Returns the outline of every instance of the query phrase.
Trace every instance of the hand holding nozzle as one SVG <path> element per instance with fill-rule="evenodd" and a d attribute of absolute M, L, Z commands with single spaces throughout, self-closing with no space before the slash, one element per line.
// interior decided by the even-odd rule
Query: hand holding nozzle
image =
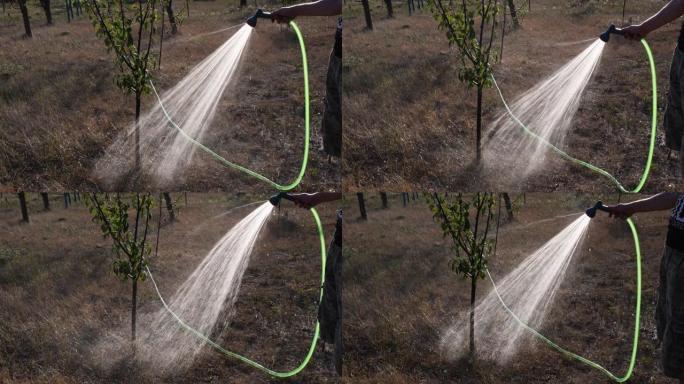
<path fill-rule="evenodd" d="M 341 193 L 335 192 L 298 193 L 288 193 L 282 192 L 273 196 L 269 200 L 274 206 L 278 206 L 282 198 L 292 201 L 298 206 L 305 209 L 309 209 L 314 207 L 318 204 L 337 200 L 340 200 L 342 197 Z"/>
<path fill-rule="evenodd" d="M 255 29 L 257 22 L 259 18 L 271 19 L 269 20 L 274 21 L 274 17 L 272 13 L 266 12 L 261 9 L 258 9 L 254 15 L 247 19 L 246 23 Z"/>
<path fill-rule="evenodd" d="M 613 217 L 621 219 L 626 219 L 630 217 L 633 213 L 629 206 L 624 204 L 620 204 L 612 206 L 605 206 L 600 200 L 592 207 L 586 210 L 586 214 L 591 218 L 595 217 L 597 211 L 600 210 L 608 213 L 610 217 Z"/>
<path fill-rule="evenodd" d="M 626 30 L 617 28 L 615 25 L 611 24 L 609 28 L 603 33 L 599 36 L 602 41 L 606 43 L 609 41 L 611 33 L 612 34 L 622 35 L 626 37 L 626 38 L 631 38 L 631 35 L 628 37 Z"/>

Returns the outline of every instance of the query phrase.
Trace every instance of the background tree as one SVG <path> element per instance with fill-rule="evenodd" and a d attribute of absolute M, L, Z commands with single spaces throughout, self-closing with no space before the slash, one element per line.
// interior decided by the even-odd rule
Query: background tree
<path fill-rule="evenodd" d="M 25 36 L 30 38 L 32 37 L 32 33 L 30 24 L 30 20 L 26 3 L 27 3 L 27 0 L 18 0 L 18 4 L 21 12 L 25 30 Z"/>
<path fill-rule="evenodd" d="M 42 202 L 43 202 L 44 211 L 50 211 L 50 205 L 48 193 L 41 193 Z"/>
<path fill-rule="evenodd" d="M 469 202 L 460 194 L 450 197 L 435 193 L 427 199 L 435 221 L 440 224 L 444 237 L 449 236 L 453 243 L 452 250 L 454 255 L 451 261 L 451 270 L 465 279 L 470 279 L 471 286 L 470 305 L 470 333 L 469 348 L 471 365 L 475 360 L 475 302 L 478 279 L 484 278 L 487 266 L 487 259 L 492 253 L 494 241 L 487 239 L 494 222 L 494 193 L 476 193 Z"/>
<path fill-rule="evenodd" d="M 22 222 L 29 223 L 29 218 L 25 192 L 22 191 L 17 193 L 20 204 L 20 208 L 22 217 Z"/>
<path fill-rule="evenodd" d="M 383 210 L 388 208 L 388 202 L 387 193 L 385 192 L 380 192 L 381 202 Z"/>
<path fill-rule="evenodd" d="M 165 202 L 166 208 L 169 214 L 170 220 L 171 222 L 175 221 L 175 216 L 172 199 L 171 198 L 169 193 L 164 191 L 163 196 Z"/>
<path fill-rule="evenodd" d="M 158 19 L 158 13 L 156 7 L 156 0 L 86 0 L 86 8 L 96 31 L 97 36 L 102 38 L 108 50 L 114 52 L 115 60 L 120 72 L 116 79 L 117 86 L 128 94 L 133 93 L 135 97 L 135 163 L 136 171 L 140 171 L 140 133 L 139 120 L 141 112 L 141 96 L 150 92 L 149 80 L 152 78 L 147 68 L 153 68 L 155 59 L 151 52 L 151 48 L 156 30 L 155 24 Z"/>
<path fill-rule="evenodd" d="M 435 18 L 438 22 L 439 28 L 445 30 L 450 45 L 457 47 L 459 57 L 461 61 L 458 78 L 469 87 L 477 87 L 476 134 L 476 157 L 478 164 L 481 159 L 482 121 L 483 89 L 492 86 L 492 64 L 497 60 L 496 53 L 492 51 L 499 8 L 498 0 L 465 0 L 445 3 L 441 0 L 427 0 Z"/>
<path fill-rule="evenodd" d="M 366 28 L 369 30 L 373 30 L 373 27 L 371 13 L 370 11 L 369 0 L 361 0 L 364 11 L 364 13 L 366 24 Z"/>
<path fill-rule="evenodd" d="M 367 220 L 367 214 L 365 204 L 364 197 L 362 192 L 357 192 L 357 197 L 361 219 L 366 220 Z"/>
<path fill-rule="evenodd" d="M 146 277 L 147 258 L 151 252 L 151 247 L 148 243 L 148 231 L 153 201 L 149 194 L 142 195 L 137 193 L 132 196 L 129 203 L 119 195 L 98 197 L 94 192 L 86 200 L 94 222 L 98 223 L 104 236 L 113 239 L 113 248 L 116 258 L 112 265 L 114 273 L 123 281 L 130 280 L 132 288 L 131 317 L 131 340 L 135 342 L 136 334 L 137 292 L 138 281 L 145 281 Z M 134 213 L 134 219 L 128 216 L 131 209 Z"/>
<path fill-rule="evenodd" d="M 54 23 L 52 22 L 51 5 L 50 0 L 40 0 L 41 7 L 42 7 L 46 16 L 47 25 L 51 25 Z"/>
<path fill-rule="evenodd" d="M 165 5 L 166 10 L 171 28 L 171 32 L 173 36 L 177 33 L 178 29 L 176 17 L 173 10 L 172 3 L 173 0 L 165 0 L 167 1 L 162 0 L 162 1 Z"/>
<path fill-rule="evenodd" d="M 392 0 L 384 0 L 387 10 L 387 17 L 389 18 L 393 18 L 393 9 Z"/>
<path fill-rule="evenodd" d="M 518 13 L 516 9 L 516 6 L 513 0 L 506 0 L 508 4 L 508 6 L 512 20 L 514 29 L 516 29 L 520 26 L 518 17 Z M 505 16 L 505 10 L 504 12 L 504 18 Z"/>

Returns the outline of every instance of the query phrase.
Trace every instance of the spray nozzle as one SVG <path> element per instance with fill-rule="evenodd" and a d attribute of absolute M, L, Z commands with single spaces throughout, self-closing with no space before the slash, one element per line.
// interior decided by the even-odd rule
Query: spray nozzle
<path fill-rule="evenodd" d="M 287 200 L 293 201 L 293 200 L 292 196 L 285 192 L 281 192 L 269 198 L 269 201 L 272 205 L 277 207 L 280 203 L 280 202 L 283 198 Z"/>
<path fill-rule="evenodd" d="M 590 217 L 590 218 L 594 218 L 598 210 L 605 211 L 603 212 L 608 212 L 608 211 L 601 201 L 598 201 L 594 206 L 590 208 L 585 211 L 586 215 Z"/>
<path fill-rule="evenodd" d="M 270 12 L 266 12 L 261 9 L 258 9 L 255 14 L 246 20 L 246 23 L 252 27 L 256 27 L 258 17 L 259 18 L 273 19 L 272 18 L 272 16 Z"/>
<path fill-rule="evenodd" d="M 602 41 L 606 43 L 609 41 L 611 33 L 612 34 L 623 35 L 623 33 L 622 29 L 618 29 L 615 25 L 611 24 L 609 28 L 603 33 L 599 36 Z"/>

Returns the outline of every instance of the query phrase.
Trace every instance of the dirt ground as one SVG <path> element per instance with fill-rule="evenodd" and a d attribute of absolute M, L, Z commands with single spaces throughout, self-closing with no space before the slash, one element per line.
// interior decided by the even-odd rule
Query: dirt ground
<path fill-rule="evenodd" d="M 0 197 L 0 341 L 0 382 L 31 383 L 174 382 L 207 383 L 211 382 L 254 383 L 272 382 L 268 376 L 228 358 L 207 347 L 189 370 L 162 376 L 153 367 L 133 363 L 114 354 L 109 361 L 98 361 L 92 348 L 106 332 L 119 332 L 123 338 L 130 335 L 130 283 L 122 283 L 112 272 L 113 253 L 110 239 L 104 239 L 82 202 L 64 209 L 61 195 L 51 195 L 52 211 L 43 213 L 39 195 L 30 193 L 30 224 L 20 224 L 15 195 Z M 245 275 L 235 308 L 235 317 L 217 337 L 219 344 L 278 370 L 288 370 L 297 366 L 308 350 L 317 314 L 320 270 L 320 253 L 315 226 L 308 212 L 284 202 L 280 214 L 271 217 L 260 236 Z M 178 221 L 169 224 L 167 213 L 163 213 L 159 252 L 151 261 L 151 267 L 164 296 L 169 297 L 230 227 L 257 206 L 235 208 L 265 198 L 261 196 L 214 194 L 188 194 L 186 204 L 183 194 L 171 195 L 177 202 Z M 319 345 L 306 369 L 299 375 L 285 382 L 336 383 L 331 353 Z M 139 284 L 139 314 L 151 313 L 162 307 L 149 281 Z M 327 242 L 331 238 L 335 220 L 334 204 L 319 208 Z M 156 208 L 152 226 L 156 233 L 158 214 Z M 116 361 L 112 368 L 102 368 Z"/>
<path fill-rule="evenodd" d="M 20 12 L 14 5 L 0 16 L 0 165 L 0 185 L 21 190 L 95 190 L 105 188 L 91 172 L 95 162 L 115 139 L 134 119 L 134 98 L 123 94 L 114 83 L 115 68 L 112 54 L 106 52 L 103 42 L 96 37 L 91 23 L 84 14 L 67 24 L 63 2 L 53 2 L 54 26 L 48 27 L 38 1 L 29 1 L 34 38 L 24 40 Z M 282 27 L 261 21 L 253 33 L 234 83 L 222 97 L 212 127 L 204 140 L 205 144 L 228 159 L 282 183 L 289 182 L 298 174 L 302 156 L 304 131 L 303 82 L 300 51 L 294 33 Z M 236 30 L 195 38 L 191 37 L 241 23 L 255 11 L 253 6 L 238 10 L 236 1 L 190 1 L 190 16 L 185 18 L 178 35 L 164 39 L 161 69 L 154 72 L 153 77 L 160 92 L 170 88 L 204 58 L 223 43 Z M 340 183 L 339 162 L 320 151 L 320 126 L 329 53 L 333 46 L 336 18 L 304 18 L 297 21 L 304 36 L 309 62 L 312 140 L 309 167 L 301 185 L 306 190 L 336 189 Z M 270 190 L 270 186 L 220 164 L 199 150 L 186 172 L 178 175 L 175 184 L 162 186 L 169 190 L 237 190 L 260 193 Z M 158 187 L 153 180 L 142 178 L 118 186 L 117 190 L 137 190 Z M 155 104 L 154 95 L 147 95 L 143 101 L 143 112 Z M 176 2 L 176 12 L 186 14 L 184 2 Z M 279 1 L 260 5 L 269 10 L 280 6 Z"/>
<path fill-rule="evenodd" d="M 455 50 L 449 48 L 444 31 L 439 31 L 428 7 L 409 17 L 406 2 L 394 2 L 395 18 L 387 19 L 383 1 L 371 1 L 374 31 L 366 30 L 361 5 L 356 2 L 347 2 L 344 9 L 345 19 L 344 89 L 343 104 L 345 122 L 343 176 L 345 190 L 465 190 L 470 191 L 489 190 L 610 192 L 616 190 L 608 181 L 588 170 L 571 164 L 551 153 L 546 168 L 524 180 L 504 180 L 505 172 L 486 174 L 475 165 L 475 123 L 476 89 L 469 89 L 458 80 L 459 59 Z M 650 129 L 650 74 L 642 46 L 617 38 L 611 40 L 587 89 L 564 147 L 571 155 L 608 170 L 627 186 L 635 186 L 644 168 Z M 612 23 L 621 24 L 622 1 L 573 1 L 544 0 L 532 2 L 531 13 L 527 8 L 527 2 L 517 2 L 523 14 L 520 29 L 506 32 L 502 61 L 494 66 L 495 76 L 509 102 L 570 60 L 590 44 L 565 44 L 596 37 Z M 680 27 L 677 21 L 647 38 L 654 52 L 657 67 L 660 121 L 666 105 L 670 62 Z M 664 145 L 664 131 L 659 123 L 657 143 L 651 174 L 644 191 L 660 191 L 671 187 L 676 181 L 678 159 Z M 625 23 L 640 21 L 663 6 L 663 1 L 628 2 Z M 486 89 L 484 95 L 484 127 L 504 108 L 494 89 Z M 501 50 L 498 40 L 494 49 Z"/>
<path fill-rule="evenodd" d="M 450 361 L 440 353 L 439 336 L 469 304 L 469 283 L 456 276 L 449 268 L 451 239 L 444 239 L 422 195 L 405 208 L 397 195 L 391 196 L 388 209 L 381 209 L 379 196 L 367 194 L 368 221 L 360 220 L 355 195 L 345 195 L 345 267 L 344 271 L 345 339 L 345 382 L 353 383 L 611 383 L 605 376 L 574 361 L 569 360 L 534 339 L 524 341 L 517 355 L 506 365 L 479 360 L 474 369 L 465 361 Z M 587 237 L 571 265 L 540 331 L 566 348 L 597 361 L 620 375 L 627 371 L 634 323 L 635 285 L 634 247 L 626 224 L 600 214 L 590 224 Z M 556 217 L 584 210 L 599 198 L 612 203 L 616 197 L 580 194 L 528 194 L 515 213 L 515 221 L 500 228 L 497 255 L 488 261 L 494 279 L 501 278 L 524 258 L 555 235 L 577 217 Z M 658 270 L 667 228 L 667 213 L 639 214 L 634 218 L 641 242 L 643 262 L 643 297 L 639 349 L 632 383 L 671 383 L 660 374 L 658 351 L 655 346 L 654 298 L 658 280 Z M 492 287 L 486 280 L 479 280 L 477 297 L 485 296 Z"/>

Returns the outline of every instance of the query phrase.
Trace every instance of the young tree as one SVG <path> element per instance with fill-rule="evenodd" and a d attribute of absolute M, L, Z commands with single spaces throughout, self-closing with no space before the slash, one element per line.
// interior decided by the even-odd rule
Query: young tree
<path fill-rule="evenodd" d="M 32 37 L 32 33 L 30 24 L 30 20 L 26 3 L 27 3 L 27 0 L 18 0 L 18 4 L 21 12 L 25 30 L 25 36 L 29 37 L 30 38 Z"/>
<path fill-rule="evenodd" d="M 478 279 L 484 278 L 487 266 L 487 259 L 492 253 L 494 242 L 488 238 L 494 219 L 494 193 L 476 193 L 469 203 L 461 194 L 451 197 L 435 193 L 427 199 L 435 221 L 439 223 L 445 237 L 449 236 L 453 242 L 452 250 L 454 255 L 451 261 L 451 270 L 465 279 L 470 279 L 471 288 L 470 297 L 470 339 L 469 343 L 470 361 L 474 364 L 476 351 L 475 338 L 475 303 L 477 284 Z"/>
<path fill-rule="evenodd" d="M 132 288 L 131 319 L 131 340 L 135 341 L 136 335 L 137 293 L 138 281 L 145 281 L 146 277 L 147 258 L 151 252 L 151 247 L 148 243 L 148 231 L 153 201 L 149 194 L 142 195 L 138 193 L 131 196 L 130 203 L 117 194 L 113 196 L 107 195 L 99 197 L 96 193 L 92 193 L 86 200 L 88 206 L 94 222 L 100 225 L 101 231 L 105 237 L 110 237 L 113 241 L 113 248 L 116 258 L 112 265 L 114 273 L 123 281 L 130 280 Z M 129 216 L 129 210 L 133 210 L 135 215 L 132 220 Z"/>
<path fill-rule="evenodd" d="M 158 13 L 156 7 L 156 0 L 136 0 L 132 1 L 122 0 L 86 0 L 86 8 L 98 36 L 102 38 L 108 50 L 114 52 L 115 60 L 120 72 L 116 79 L 116 85 L 127 94 L 133 93 L 135 97 L 135 165 L 136 171 L 140 171 L 140 131 L 139 120 L 141 112 L 141 101 L 142 95 L 150 92 L 149 82 L 151 78 L 148 68 L 153 68 L 155 59 L 151 52 L 151 48 L 156 28 L 155 24 L 158 19 Z"/>
<path fill-rule="evenodd" d="M 364 13 L 366 24 L 366 28 L 369 30 L 373 30 L 373 27 L 371 15 L 370 11 L 369 0 L 361 0 L 364 11 Z"/>
<path fill-rule="evenodd" d="M 477 87 L 476 134 L 476 157 L 478 164 L 481 159 L 483 92 L 484 88 L 492 86 L 492 65 L 497 59 L 496 54 L 492 50 L 499 9 L 498 0 L 463 0 L 459 2 L 450 2 L 445 4 L 442 0 L 428 0 L 429 5 L 440 29 L 446 30 L 446 35 L 450 45 L 456 46 L 462 64 L 457 77 L 469 87 Z"/>
<path fill-rule="evenodd" d="M 22 218 L 22 222 L 29 223 L 29 218 L 26 199 L 25 192 L 21 191 L 23 192 L 18 192 L 18 198 L 20 203 L 20 207 Z"/>

